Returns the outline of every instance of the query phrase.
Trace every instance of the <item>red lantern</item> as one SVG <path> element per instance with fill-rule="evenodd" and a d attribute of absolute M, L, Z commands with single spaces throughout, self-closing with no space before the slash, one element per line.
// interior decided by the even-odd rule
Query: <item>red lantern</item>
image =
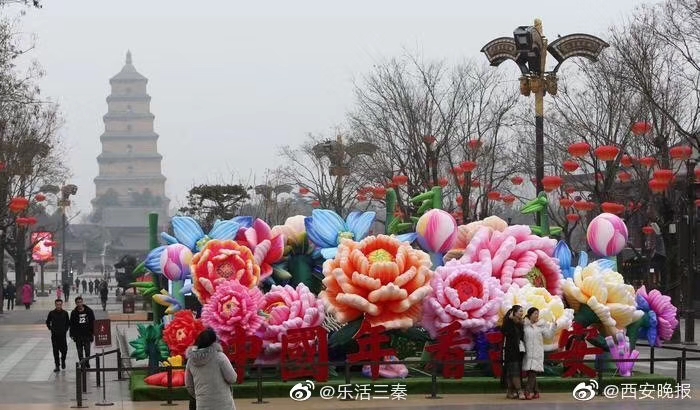
<path fill-rule="evenodd" d="M 320 201 L 316 200 L 314 200 L 313 202 L 312 200 L 312 204 L 311 202 L 312 207 L 317 208 L 320 206 Z"/>
<path fill-rule="evenodd" d="M 426 136 L 424 136 L 423 139 L 424 143 L 428 144 L 432 144 L 432 143 L 436 142 L 436 138 L 434 136 L 430 135 Z"/>
<path fill-rule="evenodd" d="M 20 197 L 16 197 L 11 199 L 9 206 L 10 211 L 16 214 L 18 214 L 24 211 L 28 208 L 29 204 L 29 200 L 26 198 Z"/>
<path fill-rule="evenodd" d="M 637 122 L 632 125 L 631 129 L 632 133 L 636 136 L 639 136 L 649 134 L 652 130 L 652 124 L 648 122 L 642 121 L 641 122 Z"/>
<path fill-rule="evenodd" d="M 512 204 L 516 201 L 516 197 L 512 195 L 508 195 L 503 197 L 502 196 L 502 201 L 508 206 L 512 206 Z"/>
<path fill-rule="evenodd" d="M 377 198 L 384 198 L 386 194 L 387 190 L 385 187 L 380 187 L 375 187 L 372 192 L 374 197 Z"/>
<path fill-rule="evenodd" d="M 674 174 L 672 170 L 668 169 L 659 169 L 655 171 L 654 172 L 654 179 L 655 179 L 669 183 L 673 180 Z"/>
<path fill-rule="evenodd" d="M 464 170 L 460 167 L 453 167 L 451 171 L 452 174 L 458 176 L 462 175 L 464 172 Z"/>
<path fill-rule="evenodd" d="M 655 231 L 653 227 L 649 226 L 645 226 L 641 228 L 643 229 L 642 230 L 645 235 L 651 235 L 655 233 Z"/>
<path fill-rule="evenodd" d="M 684 161 L 689 159 L 692 155 L 693 149 L 689 146 L 674 146 L 669 151 L 669 155 L 675 160 Z"/>
<path fill-rule="evenodd" d="M 568 152 L 573 156 L 577 158 L 579 158 L 585 156 L 589 154 L 591 148 L 589 144 L 584 142 L 579 142 L 581 143 L 577 143 L 571 144 L 568 148 Z"/>
<path fill-rule="evenodd" d="M 461 163 L 460 166 L 464 172 L 468 173 L 473 171 L 477 167 L 477 163 L 473 161 L 465 161 Z"/>
<path fill-rule="evenodd" d="M 571 173 L 575 171 L 579 168 L 579 164 L 577 162 L 570 160 L 568 160 L 563 162 L 563 167 L 566 172 Z"/>
<path fill-rule="evenodd" d="M 572 199 L 568 198 L 561 198 L 559 201 L 560 206 L 564 207 L 562 208 L 567 208 L 571 207 L 574 203 L 574 202 Z"/>
<path fill-rule="evenodd" d="M 597 158 L 604 161 L 613 161 L 618 155 L 621 150 L 617 147 L 610 145 L 605 145 L 599 147 L 595 149 L 594 153 Z"/>
<path fill-rule="evenodd" d="M 476 188 L 482 187 L 481 186 L 481 182 L 475 179 L 471 181 L 471 187 Z"/>
<path fill-rule="evenodd" d="M 547 176 L 542 179 L 542 185 L 544 189 L 546 192 L 550 192 L 558 188 L 562 185 L 564 179 L 559 176 Z"/>
<path fill-rule="evenodd" d="M 625 172 L 620 172 L 618 175 L 619 180 L 622 182 L 627 182 L 631 181 L 632 177 L 633 176 L 629 173 Z"/>
<path fill-rule="evenodd" d="M 649 186 L 652 192 L 655 193 L 663 193 L 667 189 L 669 185 L 669 181 L 662 181 L 657 179 L 653 179 L 649 181 Z"/>
<path fill-rule="evenodd" d="M 497 201 L 501 200 L 501 196 L 500 192 L 496 191 L 492 191 L 487 194 L 487 198 L 492 201 Z"/>
<path fill-rule="evenodd" d="M 512 178 L 511 177 L 511 181 L 513 185 L 521 185 L 524 181 L 524 179 L 523 178 L 519 176 L 516 176 Z M 699 170 L 700 172 L 700 169 Z"/>
<path fill-rule="evenodd" d="M 622 166 L 628 168 L 633 166 L 635 158 L 628 155 L 623 155 L 620 162 Z"/>
<path fill-rule="evenodd" d="M 580 216 L 577 214 L 573 214 L 567 214 L 566 217 L 569 223 L 576 223 L 578 220 L 579 222 Z"/>
<path fill-rule="evenodd" d="M 456 201 L 459 206 L 461 206 L 463 203 L 463 197 L 461 196 L 457 196 Z"/>
<path fill-rule="evenodd" d="M 311 191 L 308 188 L 304 187 L 300 187 L 299 189 L 299 193 L 302 195 L 306 195 Z"/>
<path fill-rule="evenodd" d="M 445 188 L 449 183 L 448 179 L 443 177 L 438 180 L 438 183 L 440 187 Z"/>
<path fill-rule="evenodd" d="M 35 196 L 35 200 L 38 202 L 42 202 L 46 200 L 46 196 L 40 193 L 36 195 Z"/>
<path fill-rule="evenodd" d="M 26 227 L 34 225 L 38 222 L 37 218 L 31 217 L 23 217 L 15 219 L 18 226 Z"/>
<path fill-rule="evenodd" d="M 468 141 L 468 145 L 471 150 L 477 150 L 482 147 L 482 143 L 480 140 L 476 139 L 471 139 L 473 140 Z"/>
<path fill-rule="evenodd" d="M 652 157 L 644 157 L 639 159 L 639 162 L 648 169 L 652 168 L 655 164 L 656 163 L 656 159 Z"/>
<path fill-rule="evenodd" d="M 408 183 L 408 176 L 404 175 L 397 175 L 392 178 L 392 182 L 396 185 L 401 186 L 399 185 L 404 185 Z"/>
<path fill-rule="evenodd" d="M 574 203 L 573 207 L 579 211 L 584 212 L 586 212 L 591 211 L 595 209 L 595 204 L 591 202 L 585 201 L 578 201 Z"/>
<path fill-rule="evenodd" d="M 623 214 L 626 208 L 624 205 L 618 203 L 612 202 L 605 202 L 601 204 L 601 208 L 604 212 L 613 214 L 618 215 Z"/>

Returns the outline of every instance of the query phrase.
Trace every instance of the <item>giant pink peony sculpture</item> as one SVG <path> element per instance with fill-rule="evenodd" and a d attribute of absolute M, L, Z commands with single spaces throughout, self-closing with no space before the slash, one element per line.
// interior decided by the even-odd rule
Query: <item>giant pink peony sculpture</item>
<path fill-rule="evenodd" d="M 284 286 L 273 285 L 269 293 L 264 295 L 264 303 L 262 309 L 268 318 L 264 325 L 263 346 L 268 354 L 280 351 L 282 338 L 288 329 L 295 329 L 319 326 L 325 321 L 325 308 L 323 300 L 318 298 L 303 283 L 294 288 L 288 285 Z"/>
<path fill-rule="evenodd" d="M 561 284 L 563 278 L 557 259 L 553 257 L 556 240 L 533 235 L 529 227 L 522 225 L 513 225 L 500 232 L 488 226 L 480 227 L 469 242 L 462 257 L 458 260 L 451 260 L 445 264 L 458 263 L 462 264 L 483 261 L 488 261 L 492 267 L 492 275 L 500 280 L 501 290 L 507 291 L 511 285 L 523 286 L 529 284 L 547 289 L 553 295 L 562 295 Z"/>
<path fill-rule="evenodd" d="M 433 338 L 437 337 L 439 330 L 457 320 L 461 325 L 461 334 L 468 337 L 474 333 L 494 328 L 499 318 L 499 311 L 503 297 L 499 281 L 491 275 L 492 270 L 491 261 L 487 259 L 481 262 L 471 263 L 452 263 L 448 266 L 438 267 L 430 284 L 434 291 L 424 300 L 424 315 L 421 323 Z"/>
<path fill-rule="evenodd" d="M 224 344 L 228 345 L 233 341 L 236 328 L 240 327 L 248 335 L 254 335 L 264 322 L 264 316 L 259 313 L 264 304 L 264 295 L 258 287 L 249 288 L 232 279 L 219 284 L 208 302 L 203 306 L 201 317 L 203 323 L 214 330 L 219 338 Z"/>
<path fill-rule="evenodd" d="M 264 221 L 260 219 L 256 219 L 251 228 L 242 228 L 238 233 L 236 240 L 239 244 L 246 246 L 253 252 L 255 263 L 260 266 L 260 279 L 263 280 L 272 275 L 273 271 L 272 265 L 281 261 L 283 257 L 285 244 L 284 235 L 277 231 L 273 233 L 269 225 Z"/>

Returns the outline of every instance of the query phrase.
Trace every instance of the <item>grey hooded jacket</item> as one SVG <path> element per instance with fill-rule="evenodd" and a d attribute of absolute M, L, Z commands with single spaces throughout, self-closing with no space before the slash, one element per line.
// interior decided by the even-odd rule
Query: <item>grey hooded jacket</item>
<path fill-rule="evenodd" d="M 237 379 L 237 375 L 229 360 L 223 352 L 220 344 L 216 343 L 206 348 L 199 349 L 195 346 L 188 348 L 186 355 L 187 359 L 185 384 L 189 393 L 196 398 L 197 410 L 230 410 L 235 409 L 231 388 Z"/>

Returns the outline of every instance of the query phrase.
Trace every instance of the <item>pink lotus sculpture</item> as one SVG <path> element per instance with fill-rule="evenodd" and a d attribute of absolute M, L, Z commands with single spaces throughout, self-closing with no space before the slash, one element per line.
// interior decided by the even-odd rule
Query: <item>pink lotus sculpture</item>
<path fill-rule="evenodd" d="M 430 283 L 433 290 L 429 296 L 424 300 L 424 316 L 421 322 L 433 338 L 437 337 L 439 330 L 449 325 L 454 321 L 458 321 L 462 326 L 460 331 L 463 336 L 469 336 L 474 333 L 487 330 L 496 326 L 499 318 L 499 311 L 503 297 L 498 279 L 492 276 L 492 268 L 489 258 L 481 262 L 469 263 L 452 263 L 437 269 Z"/>
<path fill-rule="evenodd" d="M 628 359 L 632 361 L 616 362 L 616 366 L 621 376 L 626 377 L 631 377 L 635 362 L 639 355 L 639 351 L 635 350 L 630 351 L 630 346 L 629 339 L 622 332 L 618 332 L 614 340 L 612 336 L 607 336 L 605 339 L 613 359 Z"/>
<path fill-rule="evenodd" d="M 203 323 L 214 330 L 221 341 L 228 346 L 234 339 L 234 333 L 237 326 L 244 330 L 247 335 L 254 335 L 264 322 L 264 317 L 259 313 L 264 304 L 264 295 L 258 287 L 249 288 L 232 279 L 219 284 L 208 302 L 203 306 L 201 317 Z"/>
<path fill-rule="evenodd" d="M 502 291 L 507 291 L 511 285 L 523 286 L 529 284 L 547 289 L 553 295 L 561 295 L 562 291 L 561 286 L 563 279 L 558 261 L 553 255 L 556 244 L 556 240 L 537 236 L 532 234 L 530 227 L 523 225 L 508 226 L 504 231 L 499 231 L 487 226 L 480 227 L 468 244 L 461 259 L 447 262 L 446 266 L 452 263 L 466 264 L 475 262 L 488 261 L 492 267 L 492 275 L 499 279 Z"/>
<path fill-rule="evenodd" d="M 263 280 L 272 275 L 273 271 L 272 265 L 281 261 L 283 257 L 284 253 L 285 242 L 284 235 L 280 233 L 273 234 L 269 225 L 264 221 L 260 219 L 256 219 L 252 227 L 239 230 L 236 240 L 239 244 L 246 246 L 253 252 L 255 263 L 260 266 L 260 279 Z"/>
<path fill-rule="evenodd" d="M 284 286 L 273 285 L 269 293 L 264 295 L 264 303 L 262 309 L 268 318 L 264 325 L 263 345 L 267 353 L 277 353 L 281 348 L 282 337 L 288 329 L 295 329 L 319 326 L 325 321 L 325 306 L 323 300 L 318 298 L 303 283 L 294 288 L 288 285 Z"/>

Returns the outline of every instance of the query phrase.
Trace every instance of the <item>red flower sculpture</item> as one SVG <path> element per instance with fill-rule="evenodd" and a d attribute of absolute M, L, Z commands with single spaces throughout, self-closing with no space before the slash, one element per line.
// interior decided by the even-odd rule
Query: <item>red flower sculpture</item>
<path fill-rule="evenodd" d="M 175 314 L 174 319 L 165 328 L 163 332 L 163 338 L 170 350 L 172 356 L 184 355 L 187 348 L 195 343 L 196 338 L 205 328 L 201 321 L 197 319 L 192 311 L 188 310 L 184 310 Z"/>

